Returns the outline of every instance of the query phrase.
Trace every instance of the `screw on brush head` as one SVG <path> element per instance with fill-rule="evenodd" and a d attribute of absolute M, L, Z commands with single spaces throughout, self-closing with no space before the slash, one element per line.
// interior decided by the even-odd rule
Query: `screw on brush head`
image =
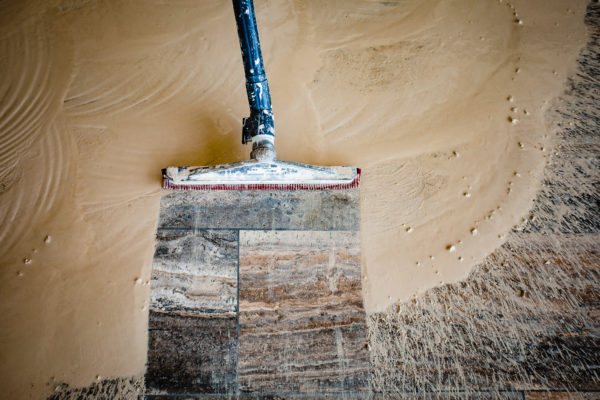
<path fill-rule="evenodd" d="M 276 153 L 274 149 L 274 135 L 260 134 L 262 135 L 257 135 L 252 138 L 252 151 L 250 155 L 251 158 L 260 161 L 265 162 L 274 161 L 276 158 Z"/>

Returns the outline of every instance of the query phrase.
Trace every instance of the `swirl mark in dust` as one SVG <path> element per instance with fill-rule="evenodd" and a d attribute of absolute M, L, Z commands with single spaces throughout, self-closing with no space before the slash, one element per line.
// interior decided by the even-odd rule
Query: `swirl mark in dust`
<path fill-rule="evenodd" d="M 208 34 L 231 20 L 230 10 L 222 5 L 205 3 L 197 8 L 209 10 L 213 17 L 202 20 L 202 24 L 186 25 L 190 18 L 187 14 L 178 20 L 165 18 L 160 5 L 149 6 L 147 20 L 151 21 L 155 18 L 170 29 L 155 28 L 148 22 L 141 31 L 131 32 L 128 37 L 111 38 L 109 32 L 104 39 L 101 34 L 90 39 L 99 50 L 79 59 L 74 79 L 64 100 L 64 106 L 68 115 L 74 117 L 95 117 L 105 114 L 115 115 L 130 112 L 145 114 L 156 111 L 163 105 L 184 92 L 196 104 L 210 97 L 211 92 L 226 90 L 230 84 L 232 72 L 243 76 L 237 57 L 231 57 L 236 48 L 234 28 L 229 36 L 207 38 Z M 116 20 L 115 25 L 126 22 Z M 224 53 L 223 48 L 232 50 Z M 123 19 L 128 11 L 124 9 Z M 139 46 L 141 40 L 145 45 Z"/>
<path fill-rule="evenodd" d="M 31 155 L 17 162 L 15 171 L 21 172 L 17 175 L 18 181 L 8 192 L 0 194 L 0 253 L 3 253 L 12 247 L 28 231 L 49 215 L 55 205 L 59 203 L 64 187 L 72 173 L 71 163 L 69 154 L 73 151 L 70 136 L 64 134 L 63 130 L 55 123 L 43 131 L 42 137 L 29 148 Z"/>
<path fill-rule="evenodd" d="M 67 52 L 60 52 L 67 47 L 58 46 L 39 20 L 33 19 L 0 40 L 0 69 L 5 73 L 0 88 L 0 182 L 0 241 L 4 250 L 10 248 L 25 231 L 31 228 L 31 224 L 50 210 L 55 203 L 65 173 L 67 173 L 65 147 L 68 142 L 68 134 L 57 127 L 56 118 L 61 106 L 61 100 L 69 78 L 69 69 L 64 65 L 70 62 Z"/>
<path fill-rule="evenodd" d="M 5 192 L 15 182 L 17 161 L 29 143 L 40 135 L 51 92 L 48 87 L 50 69 L 42 67 L 48 64 L 47 56 L 44 51 L 41 41 L 32 40 L 31 36 L 37 36 L 38 30 L 33 27 L 28 27 L 0 41 L 0 51 L 4 56 L 0 61 L 1 68 L 5 73 L 6 78 L 0 88 L 2 101 L 0 105 L 0 193 Z"/>

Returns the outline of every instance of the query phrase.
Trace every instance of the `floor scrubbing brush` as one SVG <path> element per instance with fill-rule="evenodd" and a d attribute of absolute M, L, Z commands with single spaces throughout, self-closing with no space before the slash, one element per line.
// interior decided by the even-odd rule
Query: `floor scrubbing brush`
<path fill-rule="evenodd" d="M 163 187 L 169 189 L 192 190 L 278 190 L 347 189 L 359 186 L 360 169 L 353 167 L 330 167 L 309 165 L 277 160 L 274 146 L 275 132 L 269 87 L 264 68 L 253 4 L 253 0 L 233 0 L 233 4 L 245 72 L 247 93 L 250 109 L 250 116 L 243 119 L 242 144 L 252 143 L 251 160 L 213 166 L 191 167 L 169 167 L 163 170 Z"/>

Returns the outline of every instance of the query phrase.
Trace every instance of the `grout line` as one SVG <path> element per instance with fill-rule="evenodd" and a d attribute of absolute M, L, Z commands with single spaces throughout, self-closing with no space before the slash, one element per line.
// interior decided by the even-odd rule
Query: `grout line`
<path fill-rule="evenodd" d="M 239 315 L 240 295 L 239 297 L 240 289 L 240 249 L 241 245 L 240 234 L 240 230 L 236 230 L 237 238 L 237 257 L 236 261 L 237 269 L 237 278 L 236 309 L 236 343 L 235 348 L 236 354 L 235 387 L 235 391 L 236 395 L 239 395 L 239 348 L 240 332 Z"/>

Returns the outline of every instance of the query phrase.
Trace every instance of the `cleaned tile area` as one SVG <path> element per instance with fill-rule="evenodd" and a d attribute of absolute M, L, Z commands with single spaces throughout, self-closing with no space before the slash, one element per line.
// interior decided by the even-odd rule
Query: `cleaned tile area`
<path fill-rule="evenodd" d="M 146 397 L 213 395 L 223 398 L 233 396 L 255 398 L 337 398 L 362 398 L 370 392 L 369 358 L 366 318 L 362 303 L 359 222 L 359 189 L 340 191 L 263 191 L 173 192 L 166 194 L 161 201 L 160 219 L 152 272 Z"/>
<path fill-rule="evenodd" d="M 146 376 L 147 393 L 234 393 L 236 389 L 237 363 L 237 276 L 238 232 L 229 230 L 203 230 L 199 231 L 183 230 L 162 230 L 158 232 L 151 281 L 148 366 Z"/>
<path fill-rule="evenodd" d="M 209 191 L 178 191 L 167 194 L 162 198 L 158 225 L 158 229 L 203 229 L 216 228 L 220 229 L 279 230 L 359 230 L 359 196 L 358 189 L 351 190 L 291 191 L 247 190 Z"/>
<path fill-rule="evenodd" d="M 151 280 L 151 298 L 150 305 L 153 310 L 167 312 L 201 314 L 228 313 L 233 316 L 236 312 L 237 292 L 237 231 L 229 230 L 202 230 L 198 231 L 180 230 L 162 230 L 158 232 Z"/>

